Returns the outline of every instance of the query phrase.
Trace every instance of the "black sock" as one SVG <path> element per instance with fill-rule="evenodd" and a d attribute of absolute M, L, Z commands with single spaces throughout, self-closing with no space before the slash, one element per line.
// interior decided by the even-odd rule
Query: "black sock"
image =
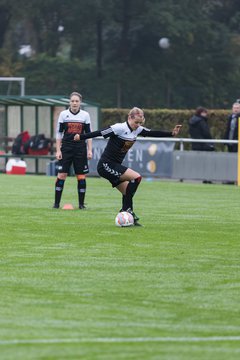
<path fill-rule="evenodd" d="M 58 178 L 56 179 L 55 188 L 55 204 L 58 205 L 60 204 L 62 193 L 64 186 L 64 182 L 66 181 Z"/>
<path fill-rule="evenodd" d="M 141 181 L 142 177 L 140 175 L 139 177 L 130 181 L 129 182 L 126 189 L 126 193 L 123 206 L 123 211 L 125 211 L 129 208 L 131 208 L 133 211 L 133 197 Z"/>
<path fill-rule="evenodd" d="M 120 211 L 122 211 L 122 210 L 124 206 L 125 199 L 125 195 L 122 195 L 122 207 Z"/>
<path fill-rule="evenodd" d="M 84 202 L 86 190 L 86 181 L 85 179 L 82 179 L 78 180 L 78 192 L 79 206 L 82 205 L 84 205 Z"/>

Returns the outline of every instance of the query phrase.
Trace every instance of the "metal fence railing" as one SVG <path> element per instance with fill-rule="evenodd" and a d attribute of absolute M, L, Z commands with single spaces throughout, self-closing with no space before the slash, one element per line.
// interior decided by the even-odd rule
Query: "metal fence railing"
<path fill-rule="evenodd" d="M 221 144 L 225 145 L 230 144 L 237 144 L 238 140 L 217 139 L 202 139 L 182 138 L 173 137 L 169 138 L 160 138 L 144 137 L 146 138 L 141 138 L 141 140 L 145 140 L 150 141 L 148 140 L 155 141 L 168 142 L 172 142 L 179 143 L 180 148 L 180 151 L 184 151 L 184 143 L 202 143 Z"/>

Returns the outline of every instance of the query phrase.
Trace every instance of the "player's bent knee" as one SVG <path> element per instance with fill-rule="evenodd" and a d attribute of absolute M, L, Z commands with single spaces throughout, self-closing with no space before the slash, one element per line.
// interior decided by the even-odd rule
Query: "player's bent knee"
<path fill-rule="evenodd" d="M 58 173 L 57 177 L 61 180 L 66 180 L 68 174 L 66 173 Z"/>
<path fill-rule="evenodd" d="M 139 183 L 141 182 L 142 178 L 143 177 L 139 174 L 137 175 L 140 175 L 136 178 L 135 179 L 136 182 Z"/>

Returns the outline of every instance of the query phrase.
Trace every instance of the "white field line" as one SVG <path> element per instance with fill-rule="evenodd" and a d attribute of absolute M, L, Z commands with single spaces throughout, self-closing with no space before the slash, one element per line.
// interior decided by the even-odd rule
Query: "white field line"
<path fill-rule="evenodd" d="M 45 339 L 24 339 L 0 340 L 0 345 L 8 345 L 29 344 L 53 344 L 76 343 L 135 343 L 158 342 L 168 342 L 191 343 L 205 342 L 236 341 L 240 341 L 240 336 L 212 336 L 210 337 L 146 337 L 124 338 L 110 338 L 106 337 L 92 338 L 81 338 Z"/>

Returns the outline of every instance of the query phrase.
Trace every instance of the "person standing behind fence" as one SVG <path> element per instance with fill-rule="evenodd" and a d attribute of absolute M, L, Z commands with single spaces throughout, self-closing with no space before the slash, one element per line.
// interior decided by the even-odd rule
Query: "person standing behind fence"
<path fill-rule="evenodd" d="M 240 115 L 240 103 L 236 102 L 232 105 L 232 113 L 228 118 L 224 139 L 233 140 L 238 140 L 238 123 Z M 238 150 L 238 144 L 227 144 L 228 150 L 228 152 L 237 152 Z"/>
<path fill-rule="evenodd" d="M 199 106 L 196 110 L 194 115 L 190 118 L 189 123 L 189 133 L 191 138 L 194 139 L 212 139 L 212 137 L 208 123 L 208 111 L 206 108 Z M 210 143 L 199 142 L 193 142 L 192 145 L 192 150 L 201 151 L 211 151 L 215 150 L 214 145 Z"/>
<path fill-rule="evenodd" d="M 89 133 L 91 130 L 91 122 L 89 113 L 80 108 L 82 97 L 80 93 L 74 92 L 70 96 L 70 105 L 69 109 L 62 111 L 59 116 L 57 124 L 56 139 L 56 159 L 59 160 L 59 169 L 55 187 L 55 200 L 53 208 L 59 208 L 65 181 L 69 172 L 71 164 L 73 164 L 74 169 L 77 179 L 77 189 L 78 193 L 79 209 L 86 209 L 84 204 L 86 189 L 86 175 L 89 171 L 88 164 L 88 159 L 92 159 L 92 140 L 88 139 L 87 141 L 78 142 L 74 141 L 75 134 L 79 134 Z"/>

